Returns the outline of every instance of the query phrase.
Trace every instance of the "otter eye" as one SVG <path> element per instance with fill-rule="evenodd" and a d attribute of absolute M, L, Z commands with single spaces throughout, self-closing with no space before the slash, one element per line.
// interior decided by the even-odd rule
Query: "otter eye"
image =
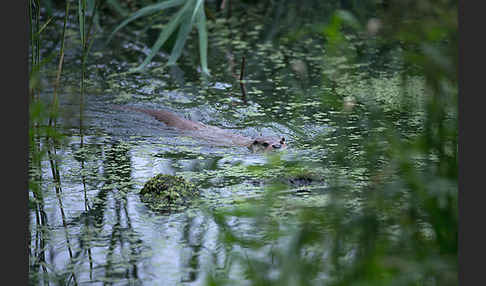
<path fill-rule="evenodd" d="M 256 145 L 260 143 L 256 140 L 251 144 Z"/>
<path fill-rule="evenodd" d="M 269 143 L 265 142 L 261 144 L 265 147 L 269 146 Z"/>
<path fill-rule="evenodd" d="M 280 139 L 280 144 L 284 144 L 285 140 L 285 139 L 283 136 L 281 140 Z"/>

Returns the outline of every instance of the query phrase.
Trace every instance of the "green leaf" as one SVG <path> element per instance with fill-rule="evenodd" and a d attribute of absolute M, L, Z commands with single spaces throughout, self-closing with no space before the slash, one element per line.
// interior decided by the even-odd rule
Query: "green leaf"
<path fill-rule="evenodd" d="M 171 19 L 167 27 L 163 29 L 158 38 L 156 42 L 152 48 L 151 51 L 142 64 L 136 68 L 129 71 L 132 72 L 138 72 L 142 70 L 151 60 L 174 31 L 181 21 L 184 14 L 193 2 L 191 1 L 187 1 L 184 7 L 179 10 Z"/>
<path fill-rule="evenodd" d="M 152 14 L 161 10 L 180 5 L 184 3 L 184 0 L 171 0 L 164 2 L 155 4 L 147 6 L 139 10 L 133 14 L 116 27 L 107 39 L 106 44 L 108 44 L 111 40 L 115 33 L 128 24 L 133 21 L 140 17 Z"/>
<path fill-rule="evenodd" d="M 192 18 L 189 17 L 189 13 L 186 13 L 183 18 L 181 26 L 178 33 L 176 42 L 172 50 L 169 60 L 168 65 L 174 65 L 178 58 L 179 58 L 185 43 L 191 30 L 192 30 L 193 24 Z"/>
<path fill-rule="evenodd" d="M 49 18 L 46 22 L 39 30 L 38 32 L 37 30 L 36 36 L 39 36 L 48 25 L 52 20 L 53 19 L 55 18 L 53 16 Z"/>
<path fill-rule="evenodd" d="M 194 8 L 193 13 L 191 18 L 191 22 L 193 22 L 196 16 L 199 11 L 199 10 L 201 7 L 204 8 L 203 3 L 205 2 L 202 0 L 196 0 L 197 2 Z"/>
<path fill-rule="evenodd" d="M 187 40 L 196 20 L 196 25 L 198 30 L 200 51 L 201 64 L 202 72 L 209 76 L 209 71 L 207 65 L 207 52 L 208 40 L 206 22 L 206 18 L 204 10 L 204 0 L 172 0 L 145 7 L 134 13 L 115 28 L 108 38 L 106 45 L 110 42 L 115 33 L 128 24 L 138 18 L 168 8 L 186 3 L 170 20 L 167 26 L 161 32 L 157 40 L 151 49 L 150 53 L 138 67 L 130 70 L 130 72 L 140 72 L 152 59 L 176 29 L 180 26 L 175 43 L 167 65 L 174 65 L 180 56 Z"/>
<path fill-rule="evenodd" d="M 84 46 L 85 40 L 85 21 L 84 23 L 85 15 L 85 0 L 78 0 L 78 13 L 80 33 L 80 37 L 82 45 Z"/>
<path fill-rule="evenodd" d="M 84 0 L 88 2 L 85 4 L 87 9 L 85 10 L 89 13 L 87 14 L 91 14 L 91 17 L 94 13 L 94 10 L 96 5 L 95 4 L 95 0 Z"/>
<path fill-rule="evenodd" d="M 201 64 L 201 68 L 204 74 L 208 75 L 210 74 L 208 69 L 207 62 L 207 53 L 208 39 L 206 22 L 206 18 L 204 10 L 204 6 L 202 5 L 198 11 L 198 21 L 197 26 L 199 37 L 200 58 Z"/>

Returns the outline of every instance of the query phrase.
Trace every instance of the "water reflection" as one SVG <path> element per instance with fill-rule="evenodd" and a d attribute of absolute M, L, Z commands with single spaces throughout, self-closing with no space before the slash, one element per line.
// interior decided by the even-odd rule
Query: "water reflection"
<path fill-rule="evenodd" d="M 87 283 L 114 285 L 138 284 L 173 285 L 178 283 L 201 284 L 203 280 L 201 267 L 204 257 L 208 257 L 216 240 L 216 232 L 210 230 L 212 222 L 202 211 L 195 209 L 182 213 L 162 216 L 149 210 L 139 199 L 137 193 L 141 182 L 152 176 L 154 166 L 139 163 L 160 159 L 155 151 L 140 152 L 146 145 L 138 146 L 120 141 L 86 136 L 82 142 L 80 137 L 72 137 L 68 145 L 58 144 L 46 140 L 45 144 L 49 144 L 48 156 L 36 178 L 43 188 L 42 192 L 33 192 L 36 200 L 31 212 L 30 261 L 30 280 L 33 285 L 68 284 L 77 285 Z M 217 158 L 200 161 L 193 160 L 173 170 L 186 170 L 197 171 L 216 164 Z M 178 160 L 164 158 L 168 165 L 175 165 Z M 137 168 L 137 181 L 131 174 Z"/>

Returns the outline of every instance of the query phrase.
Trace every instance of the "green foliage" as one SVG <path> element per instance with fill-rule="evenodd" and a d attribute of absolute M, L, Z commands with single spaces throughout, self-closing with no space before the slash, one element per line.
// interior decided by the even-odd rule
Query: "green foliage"
<path fill-rule="evenodd" d="M 457 198 L 457 43 L 456 4 L 439 0 L 436 6 L 430 1 L 397 1 L 371 22 L 359 23 L 350 11 L 337 11 L 323 31 L 327 41 L 323 77 L 332 88 L 332 92 L 323 94 L 323 105 L 335 110 L 342 106 L 342 112 L 336 112 L 334 133 L 340 136 L 321 165 L 330 167 L 328 197 L 321 205 L 296 208 L 293 216 L 275 216 L 274 212 L 281 212 L 279 185 L 269 185 L 264 198 L 230 210 L 218 210 L 212 213 L 222 232 L 220 239 L 229 251 L 229 262 L 224 270 L 213 270 L 207 280 L 209 285 L 457 285 L 457 235 L 458 229 Z M 392 79 L 363 76 L 357 51 L 364 48 L 355 44 L 357 36 L 369 46 L 387 43 L 405 65 Z M 364 146 L 359 155 L 350 156 L 351 143 L 347 123 L 353 115 L 358 115 L 359 121 L 368 131 L 365 137 L 359 139 L 358 145 Z M 250 222 L 245 234 L 233 228 L 230 222 L 236 220 Z M 410 101 L 409 86 L 415 86 L 420 93 L 413 93 L 415 104 L 402 104 Z M 326 134 L 317 137 L 313 145 L 326 146 Z M 363 170 L 362 175 L 353 177 L 354 170 Z M 280 164 L 275 161 L 273 168 L 281 168 Z"/>
<path fill-rule="evenodd" d="M 172 17 L 165 28 L 160 32 L 159 36 L 151 50 L 141 65 L 131 71 L 136 72 L 143 70 L 145 67 L 159 51 L 164 44 L 174 32 L 178 31 L 176 41 L 171 53 L 168 64 L 173 66 L 180 56 L 185 43 L 188 38 L 191 31 L 195 25 L 197 27 L 199 35 L 200 57 L 202 70 L 205 74 L 209 74 L 207 63 L 207 36 L 206 17 L 204 9 L 204 0 L 190 0 L 186 1 L 180 0 L 169 0 L 163 2 L 147 6 L 137 11 L 126 19 L 114 29 L 107 41 L 110 42 L 114 34 L 128 24 L 141 17 L 145 16 L 177 6 L 184 4 Z"/>

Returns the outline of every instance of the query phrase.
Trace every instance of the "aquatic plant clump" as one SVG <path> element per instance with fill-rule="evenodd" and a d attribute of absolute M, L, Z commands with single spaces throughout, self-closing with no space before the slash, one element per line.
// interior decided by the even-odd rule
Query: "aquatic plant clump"
<path fill-rule="evenodd" d="M 159 211 L 165 211 L 178 210 L 189 203 L 191 199 L 196 197 L 200 194 L 195 185 L 187 181 L 182 177 L 163 174 L 159 174 L 147 181 L 142 189 L 141 188 L 140 194 L 143 202 L 147 203 L 153 209 Z"/>

